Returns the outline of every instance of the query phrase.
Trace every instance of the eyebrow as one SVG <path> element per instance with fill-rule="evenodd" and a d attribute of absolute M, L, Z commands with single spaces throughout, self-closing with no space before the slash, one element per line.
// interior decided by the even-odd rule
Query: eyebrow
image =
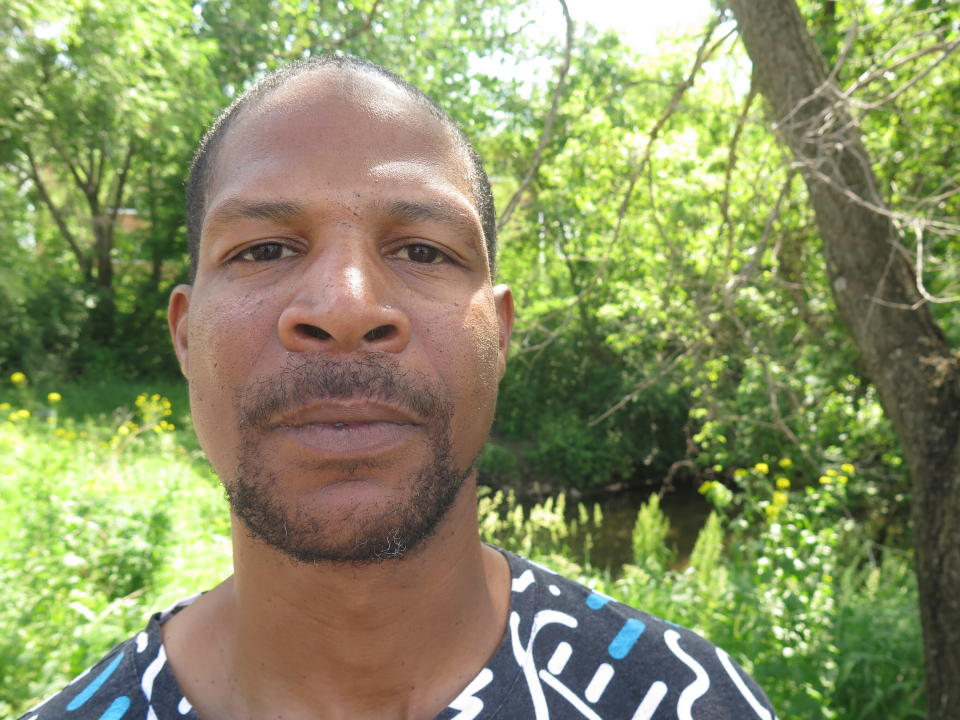
<path fill-rule="evenodd" d="M 301 217 L 306 214 L 306 207 L 300 203 L 292 201 L 250 201 L 237 198 L 233 198 L 226 201 L 214 210 L 211 214 L 209 222 L 212 225 L 227 224 L 244 220 L 266 220 L 276 222 L 282 222 Z"/>
<path fill-rule="evenodd" d="M 394 220 L 413 222 L 423 221 L 439 223 L 454 227 L 468 238 L 473 249 L 479 251 L 477 234 L 478 226 L 467 212 L 453 204 L 439 200 L 426 202 L 403 200 L 399 200 L 385 203 L 379 208 Z"/>
<path fill-rule="evenodd" d="M 472 248 L 478 252 L 485 251 L 478 242 L 476 223 L 472 220 L 470 214 L 456 205 L 440 200 L 426 201 L 396 200 L 391 202 L 376 202 L 376 210 L 397 221 L 416 222 L 424 221 L 441 223 L 455 228 L 467 238 Z M 232 198 L 227 200 L 210 213 L 208 224 L 214 226 L 247 220 L 265 220 L 278 223 L 297 219 L 309 214 L 304 204 L 291 200 L 261 201 L 245 200 L 241 198 Z"/>

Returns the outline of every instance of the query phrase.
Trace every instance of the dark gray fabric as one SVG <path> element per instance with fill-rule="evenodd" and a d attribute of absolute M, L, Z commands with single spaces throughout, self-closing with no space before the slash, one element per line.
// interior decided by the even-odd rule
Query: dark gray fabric
<path fill-rule="evenodd" d="M 518 556 L 504 552 L 511 566 L 512 593 L 507 632 L 495 656 L 436 720 L 731 720 L 774 719 L 774 714 L 764 693 L 724 652 L 692 632 L 607 598 Z M 162 622 L 187 604 L 189 600 L 151 617 L 146 629 L 111 651 L 105 658 L 47 702 L 23 716 L 22 720 L 119 720 L 123 719 L 200 720 L 178 688 L 163 651 L 160 629 Z"/>

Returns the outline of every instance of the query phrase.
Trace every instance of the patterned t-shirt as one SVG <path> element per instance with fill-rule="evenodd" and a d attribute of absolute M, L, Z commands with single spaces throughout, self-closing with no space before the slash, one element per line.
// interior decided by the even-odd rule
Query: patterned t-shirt
<path fill-rule="evenodd" d="M 435 720 L 752 720 L 774 720 L 774 713 L 766 697 L 756 684 L 722 651 L 693 632 L 626 606 L 514 554 L 504 552 L 511 567 L 512 589 L 507 631 L 493 658 Z M 199 720 L 188 699 L 184 697 L 169 666 L 161 639 L 161 624 L 195 599 L 189 598 L 150 618 L 147 628 L 120 645 L 55 696 L 23 716 L 22 720 Z"/>

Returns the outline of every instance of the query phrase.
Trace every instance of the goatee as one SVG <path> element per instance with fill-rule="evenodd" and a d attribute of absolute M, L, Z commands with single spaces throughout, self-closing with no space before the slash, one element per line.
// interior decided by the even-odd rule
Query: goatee
<path fill-rule="evenodd" d="M 471 475 L 474 460 L 465 468 L 457 468 L 452 455 L 451 424 L 454 408 L 447 391 L 424 376 L 404 371 L 394 359 L 378 352 L 357 360 L 337 360 L 318 355 L 303 358 L 273 378 L 264 378 L 240 393 L 235 400 L 240 418 L 241 448 L 234 478 L 224 484 L 232 511 L 244 524 L 249 533 L 298 562 L 313 564 L 326 562 L 368 564 L 403 558 L 431 536 L 456 499 L 466 479 Z M 400 407 L 423 419 L 429 446 L 428 460 L 404 478 L 397 478 L 398 493 L 374 505 L 359 503 L 333 517 L 301 504 L 285 502 L 281 476 L 270 467 L 271 449 L 261 441 L 273 418 L 286 411 L 324 400 L 373 401 Z M 366 472 L 391 472 L 383 462 L 327 461 L 302 470 L 339 475 L 344 483 L 364 479 Z"/>

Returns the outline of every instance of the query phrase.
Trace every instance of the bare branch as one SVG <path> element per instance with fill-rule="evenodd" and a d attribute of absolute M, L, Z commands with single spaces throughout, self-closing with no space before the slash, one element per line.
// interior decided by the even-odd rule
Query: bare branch
<path fill-rule="evenodd" d="M 860 109 L 869 110 L 875 109 L 891 102 L 918 83 L 957 50 L 960 45 L 959 39 L 948 46 L 940 57 L 919 73 L 913 76 L 910 80 L 900 87 L 879 100 L 871 103 L 851 103 Z"/>
<path fill-rule="evenodd" d="M 694 63 L 685 79 L 676 87 L 672 96 L 666 107 L 649 131 L 643 155 L 639 162 L 635 162 L 633 170 L 628 178 L 627 187 L 617 215 L 617 221 L 613 237 L 614 243 L 618 238 L 636 185 L 650 159 L 653 146 L 663 128 L 677 109 L 684 94 L 693 86 L 695 77 L 705 62 L 735 30 L 732 30 L 710 47 L 710 41 L 720 21 L 720 15 L 716 14 L 708 26 L 696 53 Z"/>
<path fill-rule="evenodd" d="M 854 203 L 895 221 L 911 224 L 919 219 L 917 217 L 902 212 L 894 211 L 865 199 L 831 176 L 807 162 L 795 165 L 825 184 L 829 185 Z M 960 224 L 952 223 L 943 220 L 923 219 L 924 226 L 952 234 L 960 233 Z"/>
<path fill-rule="evenodd" d="M 841 98 L 845 101 L 850 99 L 852 95 L 868 84 L 901 67 L 922 57 L 943 50 L 943 55 L 930 69 L 938 64 L 956 50 L 960 41 L 942 42 L 916 51 L 889 65 L 878 67 L 873 67 L 868 73 L 864 73 L 845 90 L 841 93 Z"/>
<path fill-rule="evenodd" d="M 84 276 L 89 280 L 90 272 L 90 267 L 88 259 L 84 254 L 68 226 L 62 213 L 50 195 L 43 180 L 29 145 L 24 144 L 23 152 L 27 158 L 29 166 L 29 175 L 42 201 L 48 208 L 62 236 L 66 241 L 74 254 Z"/>
<path fill-rule="evenodd" d="M 729 205 L 733 171 L 736 164 L 739 140 L 746 122 L 749 111 L 757 95 L 755 84 L 751 79 L 751 85 L 736 123 L 733 135 L 728 147 L 728 155 L 724 175 L 724 185 L 720 205 L 720 210 L 723 221 L 721 232 L 724 227 L 727 231 L 727 244 L 723 276 L 727 275 L 732 259 L 735 237 L 734 225 L 729 213 Z"/>
<path fill-rule="evenodd" d="M 937 297 L 929 293 L 925 287 L 923 279 L 924 271 L 924 250 L 923 229 L 920 223 L 914 223 L 914 229 L 917 245 L 915 270 L 917 290 L 925 302 L 938 303 L 947 303 L 960 302 L 960 296 L 949 297 L 945 298 Z"/>
<path fill-rule="evenodd" d="M 546 115 L 538 146 L 532 158 L 527 172 L 518 188 L 508 202 L 497 223 L 498 233 L 506 226 L 517 206 L 538 172 L 545 149 L 552 138 L 553 125 L 556 121 L 563 92 L 570 69 L 574 31 L 574 25 L 565 0 L 559 0 L 564 16 L 566 28 L 564 52 L 552 98 L 551 105 Z"/>
<path fill-rule="evenodd" d="M 363 22 L 353 28 L 333 44 L 336 47 L 345 43 L 371 28 L 376 13 L 381 0 L 374 0 L 374 1 Z"/>
<path fill-rule="evenodd" d="M 135 147 L 135 141 L 131 138 L 128 144 L 124 159 L 123 165 L 117 179 L 117 183 L 113 198 L 110 219 L 110 226 L 114 228 L 123 198 L 123 193 L 134 153 Z"/>
<path fill-rule="evenodd" d="M 682 358 L 690 354 L 702 344 L 702 339 L 681 350 L 677 350 L 660 369 L 655 375 L 649 377 L 643 382 L 637 385 L 633 390 L 623 397 L 616 403 L 598 416 L 588 421 L 587 426 L 592 427 L 606 419 L 621 409 L 659 381 L 671 370 L 677 365 Z"/>

